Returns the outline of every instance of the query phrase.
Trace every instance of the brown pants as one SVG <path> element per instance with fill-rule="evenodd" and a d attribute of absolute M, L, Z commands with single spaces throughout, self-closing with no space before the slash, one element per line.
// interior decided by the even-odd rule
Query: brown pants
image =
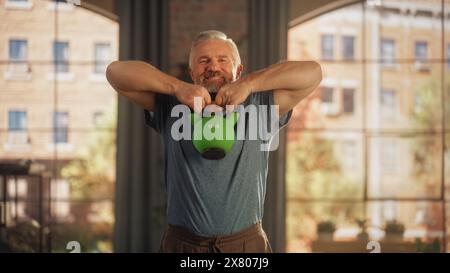
<path fill-rule="evenodd" d="M 161 242 L 160 251 L 162 253 L 271 253 L 272 251 L 266 235 L 260 223 L 257 223 L 246 229 L 237 233 L 224 236 L 206 237 L 197 235 L 183 228 L 175 226 L 169 225 L 166 230 Z"/>

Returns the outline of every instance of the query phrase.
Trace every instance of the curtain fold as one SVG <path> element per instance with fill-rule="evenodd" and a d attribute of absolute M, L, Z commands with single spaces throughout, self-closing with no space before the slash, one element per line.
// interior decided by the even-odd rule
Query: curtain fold
<path fill-rule="evenodd" d="M 164 169 L 164 156 L 163 145 L 161 137 L 149 127 L 145 125 L 143 109 L 124 98 L 119 96 L 118 109 L 117 142 L 115 219 L 114 240 L 114 252 L 156 252 L 166 223 L 165 208 Z M 119 17 L 120 27 L 120 39 L 119 56 L 120 60 L 142 60 L 150 63 L 161 70 L 167 72 L 168 64 L 168 1 L 160 0 L 130 0 L 124 1 L 116 0 L 117 13 Z"/>
<path fill-rule="evenodd" d="M 288 16 L 289 0 L 281 0 L 277 1 L 267 0 L 249 0 L 249 32 L 249 56 L 248 71 L 252 72 L 266 67 L 281 60 L 287 59 L 287 44 Z M 266 197 L 263 226 L 275 252 L 285 252 L 285 184 L 284 180 L 285 170 L 285 160 L 286 128 L 279 133 L 279 148 L 270 154 L 269 166 Z"/>

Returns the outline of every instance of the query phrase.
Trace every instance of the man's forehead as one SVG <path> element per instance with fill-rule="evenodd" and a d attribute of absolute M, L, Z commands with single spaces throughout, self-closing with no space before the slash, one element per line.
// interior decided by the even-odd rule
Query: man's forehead
<path fill-rule="evenodd" d="M 193 48 L 194 53 L 198 57 L 231 57 L 232 55 L 232 50 L 230 46 L 225 42 L 220 40 L 208 40 L 200 43 Z"/>

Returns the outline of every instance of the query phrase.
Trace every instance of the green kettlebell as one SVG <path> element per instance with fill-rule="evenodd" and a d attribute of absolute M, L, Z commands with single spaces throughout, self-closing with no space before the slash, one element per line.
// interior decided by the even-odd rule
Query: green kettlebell
<path fill-rule="evenodd" d="M 239 113 L 233 112 L 225 116 L 217 115 L 213 115 L 214 113 L 209 117 L 202 117 L 196 113 L 191 113 L 191 119 L 193 126 L 193 130 L 192 141 L 195 148 L 205 159 L 214 160 L 222 159 L 232 148 L 235 142 L 235 132 L 234 127 L 237 122 L 239 117 Z"/>

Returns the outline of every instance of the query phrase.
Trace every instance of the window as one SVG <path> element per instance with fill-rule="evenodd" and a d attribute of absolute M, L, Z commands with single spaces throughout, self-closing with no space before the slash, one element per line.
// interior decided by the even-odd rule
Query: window
<path fill-rule="evenodd" d="M 68 113 L 66 112 L 55 112 L 53 115 L 53 125 L 54 129 L 53 138 L 53 142 L 57 144 L 60 143 L 67 143 L 68 141 L 68 125 L 69 127 L 68 120 Z"/>
<path fill-rule="evenodd" d="M 382 147 L 379 147 L 381 152 L 380 158 L 380 162 L 379 163 L 381 168 L 381 172 L 386 174 L 391 173 L 395 173 L 397 170 L 398 161 L 397 154 L 397 145 L 395 141 L 396 140 L 392 140 L 384 139 L 380 141 L 380 146 Z"/>
<path fill-rule="evenodd" d="M 295 108 L 301 114 L 292 117 L 292 123 L 288 126 L 286 156 L 286 252 L 350 252 L 367 252 L 363 243 L 359 248 L 361 238 L 357 235 L 361 230 L 355 223 L 355 219 L 367 219 L 369 240 L 390 241 L 383 230 L 389 220 L 396 220 L 405 226 L 403 242 L 391 252 L 418 252 L 414 240 L 419 237 L 423 242 L 431 242 L 437 237 L 442 251 L 449 252 L 449 221 L 442 221 L 449 217 L 448 210 L 450 199 L 444 199 L 450 175 L 450 152 L 447 146 L 450 134 L 441 128 L 448 123 L 449 109 L 447 101 L 443 102 L 442 97 L 450 98 L 450 88 L 446 88 L 450 74 L 450 30 L 446 27 L 450 22 L 447 12 L 450 5 L 448 0 L 428 1 L 375 0 L 371 1 L 359 1 L 319 14 L 318 9 L 298 19 L 299 24 L 290 26 L 288 60 L 314 59 L 321 60 L 325 45 L 311 39 L 311 34 L 318 30 L 320 34 L 333 34 L 338 40 L 338 59 L 334 53 L 334 62 L 321 62 L 324 76 L 320 85 L 334 88 L 335 94 L 325 89 L 317 90 L 316 95 Z M 337 227 L 332 241 L 324 243 L 317 237 L 319 222 L 330 219 Z M 331 109 L 337 104 L 339 115 L 323 117 L 321 110 L 325 107 Z M 346 61 L 346 57 L 351 58 L 351 41 L 344 36 L 353 36 L 354 61 Z M 436 53 L 440 53 L 440 44 L 445 53 L 432 55 L 436 45 Z M 365 44 L 364 50 L 357 52 L 359 44 Z M 402 12 L 406 6 L 415 12 Z M 411 246 L 409 250 L 402 249 L 407 245 Z M 426 68 L 430 73 L 421 73 Z"/>
<path fill-rule="evenodd" d="M 333 103 L 333 88 L 329 87 L 321 87 L 320 90 L 320 95 L 322 103 Z"/>
<path fill-rule="evenodd" d="M 427 59 L 428 51 L 428 46 L 427 42 L 420 41 L 416 41 L 415 44 L 415 57 L 416 61 L 424 61 Z"/>
<path fill-rule="evenodd" d="M 32 5 L 31 1 L 27 0 L 8 0 L 5 2 L 5 6 L 6 8 L 19 9 L 29 9 L 33 6 Z"/>
<path fill-rule="evenodd" d="M 110 60 L 111 48 L 111 47 L 109 43 L 96 43 L 95 46 L 95 50 L 94 54 L 95 62 L 94 73 L 99 74 L 103 74 L 106 72 L 106 68 Z"/>
<path fill-rule="evenodd" d="M 8 116 L 8 144 L 17 148 L 18 147 L 28 144 L 27 125 L 27 116 L 26 111 L 9 111 Z"/>
<path fill-rule="evenodd" d="M 393 119 L 395 118 L 396 108 L 396 95 L 394 91 L 390 90 L 382 90 L 381 93 L 380 97 L 381 113 L 381 118 L 384 119 Z"/>
<path fill-rule="evenodd" d="M 9 41 L 9 60 L 12 62 L 23 62 L 27 61 L 27 40 L 15 40 L 13 39 Z"/>
<path fill-rule="evenodd" d="M 333 35 L 326 34 L 321 36 L 321 52 L 322 60 L 332 60 L 334 56 L 334 52 L 333 54 L 334 48 L 334 39 Z"/>
<path fill-rule="evenodd" d="M 342 145 L 343 163 L 343 167 L 347 169 L 355 168 L 357 160 L 356 155 L 356 142 L 352 140 L 345 140 Z"/>
<path fill-rule="evenodd" d="M 342 37 L 343 51 L 343 59 L 349 61 L 354 60 L 354 42 L 355 38 L 352 36 L 344 36 Z"/>
<path fill-rule="evenodd" d="M 346 113 L 353 113 L 354 111 L 354 89 L 350 88 L 344 88 L 343 91 L 343 112 Z"/>
<path fill-rule="evenodd" d="M 69 44 L 70 43 L 66 42 L 55 41 L 53 45 L 53 58 L 55 66 L 55 71 L 58 73 L 65 73 L 69 72 Z"/>
<path fill-rule="evenodd" d="M 103 112 L 98 111 L 93 114 L 93 123 L 94 127 L 98 128 L 101 127 L 102 127 L 102 120 L 104 115 Z"/>
<path fill-rule="evenodd" d="M 380 53 L 381 63 L 385 65 L 392 65 L 394 64 L 395 56 L 395 44 L 394 40 L 390 39 L 383 39 L 381 40 Z"/>
<path fill-rule="evenodd" d="M 9 116 L 8 127 L 9 131 L 26 131 L 27 127 L 27 116 L 25 111 L 9 111 Z"/>
<path fill-rule="evenodd" d="M 27 57 L 28 45 L 27 40 L 23 39 L 10 39 L 9 42 L 9 62 L 6 74 L 6 78 L 11 79 L 28 79 L 27 75 L 29 72 L 29 67 L 27 61 Z"/>

